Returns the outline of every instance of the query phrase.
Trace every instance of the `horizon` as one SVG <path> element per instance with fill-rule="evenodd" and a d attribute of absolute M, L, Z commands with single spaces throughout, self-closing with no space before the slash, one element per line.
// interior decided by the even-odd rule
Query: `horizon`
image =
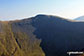
<path fill-rule="evenodd" d="M 84 15 L 84 11 L 83 13 L 84 7 L 83 9 L 84 2 L 83 4 L 84 0 L 68 0 L 70 1 L 64 0 L 57 0 L 59 1 L 55 0 L 50 1 L 52 0 L 32 0 L 30 1 L 26 0 L 28 1 L 24 0 L 14 0 L 10 1 L 12 0 L 7 1 L 5 0 L 1 0 L 0 3 L 0 20 L 4 21 L 13 20 L 17 20 L 31 17 L 35 16 L 39 14 L 52 15 L 61 17 L 69 19 L 74 19 L 83 15 Z"/>

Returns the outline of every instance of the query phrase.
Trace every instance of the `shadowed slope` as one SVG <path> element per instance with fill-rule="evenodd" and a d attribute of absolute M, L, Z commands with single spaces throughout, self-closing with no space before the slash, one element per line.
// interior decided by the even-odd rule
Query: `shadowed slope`
<path fill-rule="evenodd" d="M 84 49 L 84 22 L 78 22 L 74 21 L 74 22 L 67 20 L 64 19 L 59 17 L 51 16 L 41 15 L 39 15 L 35 17 L 35 19 L 32 24 L 33 24 L 33 26 L 37 29 L 34 31 L 34 35 L 35 34 L 37 38 L 42 39 L 40 46 L 43 50 L 46 56 L 67 56 L 67 52 L 70 51 L 81 51 L 79 50 L 84 51 L 81 49 Z"/>

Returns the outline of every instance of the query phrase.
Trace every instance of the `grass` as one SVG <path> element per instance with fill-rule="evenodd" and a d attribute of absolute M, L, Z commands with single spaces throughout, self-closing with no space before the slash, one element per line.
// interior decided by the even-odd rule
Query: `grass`
<path fill-rule="evenodd" d="M 22 32 L 18 31 L 20 32 L 13 32 L 10 24 L 9 25 L 7 21 L 6 23 L 3 23 L 2 29 L 3 27 L 3 31 L 4 32 L 0 33 L 0 56 L 13 56 L 11 55 L 16 56 L 44 56 L 44 54 L 40 47 L 39 46 L 39 45 L 41 41 L 35 38 L 32 39 L 34 39 L 32 42 L 32 40 L 26 33 Z"/>

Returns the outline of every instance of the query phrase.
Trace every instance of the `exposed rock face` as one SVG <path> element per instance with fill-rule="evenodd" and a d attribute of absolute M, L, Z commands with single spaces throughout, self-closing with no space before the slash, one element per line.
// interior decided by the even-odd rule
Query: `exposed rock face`
<path fill-rule="evenodd" d="M 83 48 L 84 50 L 84 22 L 73 22 L 59 17 L 53 16 L 42 15 L 38 15 L 36 16 L 31 18 L 15 21 L 4 22 L 0 22 L 0 56 L 67 56 L 67 51 L 84 51 Z"/>

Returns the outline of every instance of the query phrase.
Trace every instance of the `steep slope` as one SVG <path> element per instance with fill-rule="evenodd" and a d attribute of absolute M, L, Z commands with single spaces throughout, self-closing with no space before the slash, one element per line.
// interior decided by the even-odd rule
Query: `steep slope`
<path fill-rule="evenodd" d="M 18 49 L 17 52 L 14 50 L 19 47 L 18 46 L 15 39 L 13 35 L 13 32 L 11 30 L 10 25 L 8 25 L 8 22 L 4 22 L 4 24 L 2 21 L 3 26 L 2 24 L 3 31 L 0 35 L 0 42 L 2 45 L 4 49 L 2 53 L 2 51 L 0 51 L 1 52 L 1 56 L 9 56 L 13 55 L 14 51 L 16 53 L 19 53 L 17 55 L 21 56 L 19 52 L 21 50 Z M 1 47 L 0 49 L 2 49 Z"/>
<path fill-rule="evenodd" d="M 1 22 L 1 23 L 0 27 L 1 25 L 0 30 L 1 30 L 0 35 L 0 56 L 44 56 L 44 54 L 40 47 L 39 48 L 40 42 L 42 40 L 35 39 L 37 38 L 29 37 L 29 35 L 27 33 L 23 32 L 20 30 L 18 30 L 22 28 L 20 28 L 16 29 L 18 28 L 15 28 L 14 29 L 19 31 L 15 32 L 14 32 L 12 28 L 13 27 L 17 27 L 17 26 L 18 24 L 18 27 L 19 27 L 18 22 L 19 23 L 18 21 L 17 23 L 15 26 L 11 25 L 15 23 L 16 23 L 16 22 L 16 21 L 12 23 L 10 22 Z"/>
<path fill-rule="evenodd" d="M 26 55 L 31 56 L 36 56 L 34 55 L 39 56 L 44 56 L 44 53 L 40 47 L 39 47 L 41 40 L 37 39 L 33 33 L 34 29 L 35 30 L 31 23 L 32 23 L 33 18 L 29 18 L 27 19 L 22 19 L 24 20 L 10 22 L 12 29 L 12 30 L 15 35 L 14 35 L 20 48 L 24 51 Z"/>
<path fill-rule="evenodd" d="M 44 52 L 46 56 L 68 56 L 67 53 L 67 52 L 72 51 L 84 51 L 84 22 L 80 22 L 67 20 L 59 17 L 53 16 L 41 15 L 37 15 L 35 18 L 35 19 L 32 24 L 36 29 L 35 28 L 34 34 L 35 34 L 37 38 L 42 39 L 40 46 Z"/>

